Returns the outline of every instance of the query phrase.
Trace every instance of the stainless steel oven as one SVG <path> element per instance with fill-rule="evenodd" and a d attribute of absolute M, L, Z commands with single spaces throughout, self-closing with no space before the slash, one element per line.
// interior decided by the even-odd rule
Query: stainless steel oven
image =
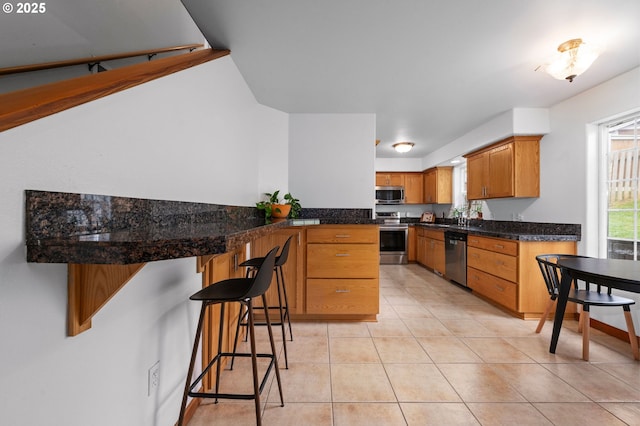
<path fill-rule="evenodd" d="M 400 223 L 399 214 L 395 213 L 381 213 L 376 216 L 380 217 L 384 217 L 384 223 L 380 225 L 380 264 L 404 264 L 408 263 L 407 253 L 408 239 L 408 225 Z"/>

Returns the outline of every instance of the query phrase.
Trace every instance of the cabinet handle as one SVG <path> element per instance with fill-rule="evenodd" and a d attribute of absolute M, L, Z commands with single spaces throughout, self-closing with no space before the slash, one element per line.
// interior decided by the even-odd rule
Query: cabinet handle
<path fill-rule="evenodd" d="M 335 256 L 338 257 L 348 257 L 351 255 L 348 253 L 336 253 Z"/>
<path fill-rule="evenodd" d="M 348 238 L 352 237 L 348 234 L 338 234 L 334 236 L 337 238 Z"/>
<path fill-rule="evenodd" d="M 335 292 L 338 293 L 350 293 L 350 290 L 346 289 L 336 289 Z"/>
<path fill-rule="evenodd" d="M 495 264 L 499 266 L 503 266 L 504 264 L 504 262 L 502 261 L 495 261 Z"/>
<path fill-rule="evenodd" d="M 504 287 L 500 287 L 499 285 L 495 285 L 495 287 L 498 291 L 503 292 L 504 292 L 505 288 L 504 290 Z"/>
<path fill-rule="evenodd" d="M 239 265 L 238 259 L 238 255 L 236 252 L 233 257 L 233 265 L 234 271 L 238 271 Z"/>
<path fill-rule="evenodd" d="M 503 249 L 504 247 L 503 245 L 499 244 L 495 244 L 494 247 L 496 248 Z"/>
<path fill-rule="evenodd" d="M 477 258 L 481 257 L 479 255 L 479 254 L 474 253 L 472 256 L 472 257 Z"/>

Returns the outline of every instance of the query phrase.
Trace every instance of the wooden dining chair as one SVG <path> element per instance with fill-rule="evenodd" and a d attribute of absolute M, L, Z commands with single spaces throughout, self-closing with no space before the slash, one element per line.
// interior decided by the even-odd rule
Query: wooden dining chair
<path fill-rule="evenodd" d="M 583 335 L 583 345 L 582 358 L 588 362 L 589 358 L 590 306 L 617 306 L 623 308 L 630 342 L 634 359 L 640 359 L 637 339 L 629 306 L 635 304 L 635 300 L 613 295 L 610 287 L 604 294 L 599 284 L 595 290 L 591 290 L 591 283 L 585 282 L 585 289 L 579 289 L 577 281 L 575 279 L 569 293 L 568 301 L 576 303 L 582 306 L 582 310 L 580 314 L 578 327 Z M 556 264 L 561 259 L 581 257 L 585 256 L 561 254 L 545 254 L 536 256 L 538 263 L 550 296 L 550 300 L 536 328 L 536 333 L 540 333 L 557 300 L 561 277 L 560 267 Z"/>

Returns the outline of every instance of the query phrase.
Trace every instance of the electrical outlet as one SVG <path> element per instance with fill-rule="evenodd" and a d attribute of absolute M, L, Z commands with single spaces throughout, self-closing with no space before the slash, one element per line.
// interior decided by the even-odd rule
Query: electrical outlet
<path fill-rule="evenodd" d="M 159 384 L 159 379 L 160 365 L 158 360 L 153 366 L 149 368 L 148 373 L 148 396 L 152 396 L 157 391 Z"/>

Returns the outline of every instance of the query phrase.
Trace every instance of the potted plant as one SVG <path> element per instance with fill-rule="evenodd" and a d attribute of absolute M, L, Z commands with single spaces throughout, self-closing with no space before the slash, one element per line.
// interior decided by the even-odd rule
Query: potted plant
<path fill-rule="evenodd" d="M 294 218 L 298 217 L 301 209 L 301 206 L 298 199 L 294 198 L 290 193 L 284 194 L 284 202 L 281 202 L 279 198 L 279 189 L 272 193 L 265 193 L 266 198 L 267 199 L 256 203 L 257 210 L 263 210 L 265 213 L 265 218 L 270 219 L 271 217 L 278 218 L 284 218 L 289 217 Z"/>

